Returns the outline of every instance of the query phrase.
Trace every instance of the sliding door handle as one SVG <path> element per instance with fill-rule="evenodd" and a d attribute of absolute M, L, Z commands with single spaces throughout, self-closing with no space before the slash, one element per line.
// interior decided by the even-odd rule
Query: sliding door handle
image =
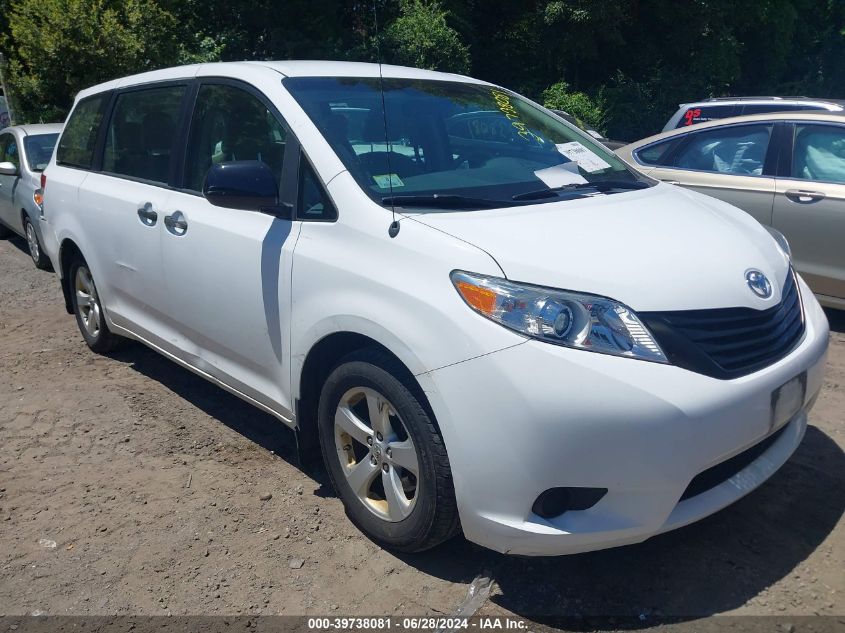
<path fill-rule="evenodd" d="M 154 226 L 157 221 L 158 215 L 152 208 L 152 204 L 149 202 L 145 202 L 137 211 L 138 215 L 142 223 L 146 226 Z"/>
<path fill-rule="evenodd" d="M 188 226 L 185 216 L 179 211 L 177 211 L 172 214 L 164 217 L 164 221 L 165 225 L 170 232 L 175 235 L 180 236 L 186 233 Z"/>

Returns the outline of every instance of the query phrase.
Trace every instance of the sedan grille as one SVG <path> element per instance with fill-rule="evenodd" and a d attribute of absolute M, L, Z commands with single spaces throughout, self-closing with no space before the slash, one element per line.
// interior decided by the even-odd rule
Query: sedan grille
<path fill-rule="evenodd" d="M 785 282 L 780 303 L 766 310 L 757 310 L 745 307 L 686 311 L 640 313 L 640 317 L 650 330 L 672 363 L 699 373 L 722 379 L 732 379 L 752 373 L 772 364 L 789 354 L 801 340 L 804 330 L 803 307 L 794 274 L 791 270 Z"/>

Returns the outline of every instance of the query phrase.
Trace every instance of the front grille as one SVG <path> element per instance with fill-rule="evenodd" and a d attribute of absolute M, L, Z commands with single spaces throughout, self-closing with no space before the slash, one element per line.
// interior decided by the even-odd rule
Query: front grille
<path fill-rule="evenodd" d="M 729 459 L 703 471 L 693 478 L 679 500 L 682 501 L 708 491 L 734 476 L 749 465 L 771 447 L 783 433 L 790 424 L 786 424 L 774 433 L 755 445 Z"/>
<path fill-rule="evenodd" d="M 780 303 L 770 309 L 731 308 L 683 311 L 641 313 L 641 318 L 654 335 L 670 362 L 693 371 L 721 379 L 729 379 L 747 375 L 774 363 L 789 354 L 800 341 L 804 331 L 804 320 L 802 304 L 794 273 L 790 271 L 785 282 Z"/>

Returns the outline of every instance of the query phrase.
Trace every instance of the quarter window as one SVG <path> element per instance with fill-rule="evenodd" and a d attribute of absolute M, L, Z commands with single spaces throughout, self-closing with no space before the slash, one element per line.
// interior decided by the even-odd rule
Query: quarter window
<path fill-rule="evenodd" d="M 102 118 L 104 105 L 108 95 L 100 94 L 80 101 L 74 109 L 65 127 L 57 149 L 56 163 L 86 169 L 90 169 L 92 165 L 95 146 Z"/>
<path fill-rule="evenodd" d="M 126 92 L 118 96 L 109 125 L 103 162 L 103 171 L 159 183 L 167 183 L 172 152 L 181 104 L 185 93 L 185 86 L 171 86 Z"/>
<path fill-rule="evenodd" d="M 650 145 L 635 152 L 636 158 L 642 163 L 646 165 L 653 166 L 662 165 L 667 157 L 669 151 L 675 144 L 676 139 L 673 139 Z"/>
<path fill-rule="evenodd" d="M 300 163 L 299 202 L 298 206 L 299 210 L 298 219 L 305 220 L 320 220 L 329 221 L 337 219 L 337 212 L 327 193 L 307 159 L 302 155 Z"/>
<path fill-rule="evenodd" d="M 673 162 L 674 167 L 685 169 L 742 175 L 762 175 L 766 155 L 772 131 L 772 125 L 749 125 L 718 128 L 690 134 L 686 144 L 678 152 Z"/>
<path fill-rule="evenodd" d="M 184 187 L 194 191 L 201 191 L 206 174 L 213 164 L 243 161 L 261 161 L 270 167 L 278 183 L 281 175 L 286 139 L 286 128 L 257 97 L 242 89 L 229 85 L 203 85 L 199 91 L 192 121 L 187 153 Z"/>
<path fill-rule="evenodd" d="M 837 126 L 809 125 L 797 125 L 796 128 L 791 177 L 807 180 L 831 182 L 845 184 L 845 128 Z"/>

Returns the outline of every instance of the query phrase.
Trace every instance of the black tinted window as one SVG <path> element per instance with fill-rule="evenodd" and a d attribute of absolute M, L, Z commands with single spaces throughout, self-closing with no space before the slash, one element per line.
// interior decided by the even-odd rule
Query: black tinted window
<path fill-rule="evenodd" d="M 196 191 L 201 191 L 206 174 L 213 164 L 242 161 L 262 161 L 271 168 L 278 182 L 281 174 L 286 138 L 286 128 L 257 97 L 242 89 L 228 85 L 203 85 L 198 93 L 187 150 L 186 169 L 184 187 Z"/>
<path fill-rule="evenodd" d="M 87 169 L 92 167 L 94 150 L 103 112 L 103 107 L 108 95 L 103 94 L 88 98 L 79 102 L 71 114 L 62 134 L 57 151 L 57 163 Z"/>
<path fill-rule="evenodd" d="M 185 90 L 185 86 L 173 86 L 126 92 L 118 96 L 109 125 L 103 163 L 103 171 L 161 183 L 167 183 L 172 148 L 176 134 L 179 113 Z"/>
<path fill-rule="evenodd" d="M 300 169 L 298 218 L 304 220 L 333 220 L 337 218 L 337 212 L 322 184 L 308 161 L 303 155 L 300 162 Z"/>
<path fill-rule="evenodd" d="M 771 104 L 753 104 L 743 106 L 742 114 L 747 115 L 763 113 L 796 111 L 817 110 L 824 110 L 824 108 L 814 105 L 792 104 L 783 104 L 773 103 Z"/>
<path fill-rule="evenodd" d="M 679 151 L 673 161 L 673 165 L 678 168 L 744 175 L 761 175 L 772 130 L 772 125 L 760 124 L 758 125 L 730 126 L 717 128 L 690 134 L 686 143 Z"/>

